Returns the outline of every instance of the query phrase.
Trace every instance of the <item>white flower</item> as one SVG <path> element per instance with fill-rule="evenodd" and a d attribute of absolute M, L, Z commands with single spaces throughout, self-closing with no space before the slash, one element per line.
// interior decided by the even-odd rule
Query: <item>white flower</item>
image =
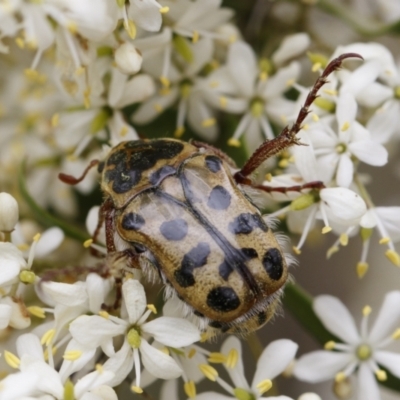
<path fill-rule="evenodd" d="M 263 394 L 273 386 L 272 379 L 282 373 L 293 359 L 298 347 L 293 341 L 286 339 L 282 339 L 272 342 L 265 348 L 257 362 L 257 367 L 251 385 L 249 385 L 244 373 L 244 366 L 242 360 L 242 351 L 240 342 L 236 337 L 231 336 L 223 343 L 220 354 L 213 353 L 210 357 L 211 359 L 215 358 L 219 362 L 223 361 L 227 371 L 234 385 L 233 387 L 219 377 L 214 368 L 207 365 L 202 368 L 207 377 L 217 381 L 231 396 L 227 396 L 212 392 L 207 392 L 196 396 L 196 400 L 225 400 L 243 398 L 281 400 L 291 400 L 288 396 L 281 396 L 263 397 Z"/>
<path fill-rule="evenodd" d="M 114 56 L 116 64 L 120 71 L 126 74 L 133 74 L 137 73 L 140 69 L 142 64 L 142 57 L 139 51 L 135 47 L 134 45 L 128 42 L 125 42 L 116 49 Z"/>
<path fill-rule="evenodd" d="M 287 123 L 287 117 L 293 113 L 295 103 L 286 99 L 283 95 L 293 84 L 297 79 L 300 72 L 300 65 L 294 61 L 287 66 L 279 68 L 275 74 L 270 77 L 266 67 L 259 69 L 255 54 L 249 45 L 244 42 L 236 42 L 229 47 L 227 58 L 227 64 L 210 75 L 207 80 L 214 89 L 213 101 L 215 106 L 225 111 L 236 113 L 244 113 L 230 141 L 231 145 L 239 146 L 238 140 L 245 131 L 248 135 L 248 141 L 252 142 L 254 148 L 254 143 L 259 143 L 263 138 L 272 139 L 274 134 L 270 124 L 270 120 L 281 126 Z M 279 50 L 277 60 L 286 60 Z M 285 43 L 283 49 L 284 53 L 291 51 L 291 47 L 286 49 Z"/>
<path fill-rule="evenodd" d="M 370 307 L 366 306 L 363 311 L 363 318 L 358 332 L 353 318 L 340 300 L 332 296 L 324 295 L 316 297 L 313 304 L 314 311 L 328 330 L 344 343 L 338 343 L 331 341 L 326 344 L 325 348 L 336 352 L 324 351 L 316 351 L 302 356 L 295 365 L 294 374 L 300 380 L 315 383 L 334 378 L 338 382 L 342 381 L 356 371 L 358 382 L 357 399 L 362 400 L 380 400 L 380 395 L 374 373 L 378 380 L 386 380 L 386 373 L 377 364 L 384 366 L 396 377 L 400 377 L 400 355 L 382 349 L 400 336 L 399 329 L 395 330 L 400 321 L 400 291 L 395 291 L 387 294 L 381 308 L 371 329 L 368 332 L 368 317 L 371 311 Z"/>
<path fill-rule="evenodd" d="M 387 162 L 387 151 L 383 146 L 372 140 L 371 135 L 368 130 L 356 121 L 357 105 L 353 96 L 350 93 L 346 92 L 341 95 L 337 101 L 336 116 L 336 122 L 330 117 L 325 117 L 311 126 L 308 132 L 315 150 L 317 158 L 318 170 L 322 180 L 328 183 L 331 179 L 335 178 L 338 185 L 344 187 L 349 187 L 353 180 L 354 170 L 354 164 L 352 156 L 370 165 L 381 166 Z"/>
<path fill-rule="evenodd" d="M 9 194 L 5 192 L 0 192 L 0 231 L 7 232 L 11 232 L 15 226 L 18 221 L 19 215 L 19 211 L 18 204 L 14 197 Z"/>
<path fill-rule="evenodd" d="M 46 398 L 61 400 L 64 399 L 64 393 L 70 391 L 76 399 L 84 400 L 91 397 L 85 397 L 94 390 L 102 387 L 113 379 L 114 373 L 99 365 L 94 371 L 80 377 L 78 381 L 74 383 L 68 380 L 71 375 L 85 367 L 95 355 L 95 351 L 86 352 L 72 339 L 64 350 L 64 359 L 58 372 L 55 368 L 52 356 L 46 363 L 42 346 L 37 336 L 29 332 L 18 337 L 16 344 L 18 357 L 7 351 L 5 353 L 5 360 L 12 368 L 17 368 L 22 372 L 15 374 L 14 380 L 16 384 L 13 393 L 7 398 L 17 398 L 19 391 L 17 382 L 20 381 L 23 387 L 24 385 L 23 379 L 27 377 L 34 376 L 34 385 L 28 384 L 29 394 L 34 395 L 51 396 Z M 0 399 L 3 398 L 0 390 Z"/>
<path fill-rule="evenodd" d="M 131 279 L 123 283 L 122 292 L 127 315 L 124 319 L 101 313 L 105 316 L 81 316 L 71 323 L 70 331 L 74 339 L 89 349 L 96 349 L 99 345 L 110 358 L 103 366 L 115 372 L 116 376 L 110 385 L 116 385 L 123 381 L 135 365 L 136 383 L 131 389 L 141 393 L 140 366 L 140 356 L 145 368 L 153 375 L 162 379 L 171 379 L 182 375 L 182 370 L 171 356 L 149 344 L 147 340 L 151 336 L 158 342 L 167 347 L 178 348 L 186 346 L 200 339 L 200 333 L 194 325 L 182 319 L 167 317 L 161 317 L 149 322 L 145 322 L 155 306 L 146 306 L 146 298 L 143 286 L 136 280 Z M 119 351 L 115 352 L 112 342 L 114 336 L 124 335 L 124 343 Z"/>

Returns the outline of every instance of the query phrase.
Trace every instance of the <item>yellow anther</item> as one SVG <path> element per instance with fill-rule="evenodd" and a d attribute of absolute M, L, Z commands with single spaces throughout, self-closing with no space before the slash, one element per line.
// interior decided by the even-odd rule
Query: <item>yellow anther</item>
<path fill-rule="evenodd" d="M 211 336 L 207 332 L 203 332 L 202 334 L 201 332 L 200 338 L 200 342 L 203 343 L 209 340 Z"/>
<path fill-rule="evenodd" d="M 292 79 L 287 80 L 286 82 L 286 86 L 289 87 L 293 86 L 294 82 L 295 84 L 295 79 L 292 78 Z"/>
<path fill-rule="evenodd" d="M 161 14 L 165 14 L 169 12 L 169 10 L 170 10 L 168 6 L 163 6 L 165 7 L 161 7 L 159 10 L 159 11 Z"/>
<path fill-rule="evenodd" d="M 41 344 L 44 345 L 49 346 L 54 338 L 54 337 L 56 333 L 55 329 L 51 329 L 44 333 L 41 339 Z"/>
<path fill-rule="evenodd" d="M 271 182 L 272 180 L 272 175 L 271 173 L 267 173 L 264 178 L 266 181 Z"/>
<path fill-rule="evenodd" d="M 23 39 L 21 38 L 16 38 L 15 41 L 18 47 L 22 49 L 24 49 L 25 45 L 25 43 Z"/>
<path fill-rule="evenodd" d="M 143 389 L 137 386 L 132 385 L 131 388 L 132 391 L 139 394 L 143 393 Z"/>
<path fill-rule="evenodd" d="M 200 364 L 199 367 L 200 371 L 210 380 L 212 381 L 216 381 L 217 376 L 218 378 L 218 373 L 216 370 L 216 369 L 209 365 L 205 364 Z"/>
<path fill-rule="evenodd" d="M 335 341 L 329 341 L 325 343 L 324 348 L 326 350 L 332 350 L 334 349 L 336 344 Z"/>
<path fill-rule="evenodd" d="M 124 27 L 131 39 L 133 39 L 135 38 L 137 33 L 137 29 L 135 24 L 133 21 L 129 20 L 125 20 L 124 23 Z"/>
<path fill-rule="evenodd" d="M 321 62 L 315 62 L 312 66 L 311 70 L 313 71 L 311 72 L 316 72 L 320 70 L 322 67 L 322 66 Z"/>
<path fill-rule="evenodd" d="M 227 143 L 230 146 L 239 148 L 240 146 L 241 148 L 241 144 L 239 140 L 234 138 L 230 138 Z"/>
<path fill-rule="evenodd" d="M 358 262 L 356 268 L 357 274 L 360 279 L 363 278 L 367 271 L 369 267 L 368 263 L 364 262 Z"/>
<path fill-rule="evenodd" d="M 322 229 L 322 234 L 324 234 L 328 233 L 332 231 L 332 228 L 329 226 L 324 226 Z"/>
<path fill-rule="evenodd" d="M 155 306 L 152 304 L 148 304 L 147 306 L 147 310 L 148 308 L 153 314 L 157 314 L 157 310 Z"/>
<path fill-rule="evenodd" d="M 367 306 L 364 307 L 362 311 L 363 316 L 367 316 L 370 315 L 371 311 L 372 313 L 372 309 L 371 307 L 367 305 Z"/>
<path fill-rule="evenodd" d="M 351 124 L 347 121 L 345 122 L 344 122 L 341 128 L 341 131 L 345 131 L 349 129 L 350 125 Z"/>
<path fill-rule="evenodd" d="M 283 159 L 279 161 L 278 166 L 283 169 L 288 167 L 289 166 L 289 162 L 288 159 Z"/>
<path fill-rule="evenodd" d="M 208 359 L 208 362 L 213 363 L 225 363 L 227 359 L 227 357 L 223 354 L 219 352 L 211 352 Z"/>
<path fill-rule="evenodd" d="M 267 72 L 266 71 L 262 71 L 261 73 L 260 71 L 259 77 L 260 81 L 264 81 L 267 80 L 268 76 Z"/>
<path fill-rule="evenodd" d="M 214 118 L 210 118 L 203 120 L 201 123 L 202 126 L 205 127 L 210 127 L 215 125 L 216 123 L 216 119 Z"/>
<path fill-rule="evenodd" d="M 7 364 L 11 367 L 16 369 L 18 368 L 20 364 L 20 360 L 17 356 L 10 352 L 6 350 L 4 352 L 4 357 Z"/>
<path fill-rule="evenodd" d="M 78 28 L 77 24 L 73 21 L 69 21 L 66 26 L 67 26 L 67 28 L 71 33 L 76 34 L 78 29 Z"/>
<path fill-rule="evenodd" d="M 170 355 L 170 352 L 168 348 L 166 347 L 164 347 L 160 349 L 160 351 L 167 355 Z"/>
<path fill-rule="evenodd" d="M 293 246 L 292 248 L 294 253 L 297 255 L 300 255 L 301 253 L 301 248 L 300 250 L 297 246 Z"/>
<path fill-rule="evenodd" d="M 41 235 L 42 234 L 38 233 L 34 235 L 33 240 L 34 242 L 38 242 L 40 240 L 41 236 Z"/>
<path fill-rule="evenodd" d="M 339 247 L 337 246 L 332 246 L 332 247 L 328 249 L 327 254 L 327 259 L 328 259 L 334 254 L 339 251 Z"/>
<path fill-rule="evenodd" d="M 28 312 L 33 315 L 39 318 L 45 318 L 45 311 L 42 307 L 36 306 L 29 306 L 31 307 L 27 307 Z"/>
<path fill-rule="evenodd" d="M 335 375 L 335 381 L 338 383 L 344 381 L 346 378 L 346 374 L 344 372 L 340 372 Z"/>
<path fill-rule="evenodd" d="M 84 74 L 86 69 L 85 68 L 84 66 L 81 66 L 77 68 L 74 73 L 76 77 L 77 76 L 80 76 Z"/>
<path fill-rule="evenodd" d="M 346 233 L 342 233 L 340 236 L 339 241 L 342 246 L 347 246 L 349 241 L 349 238 L 347 234 Z"/>
<path fill-rule="evenodd" d="M 312 116 L 312 118 L 314 122 L 318 122 L 319 120 L 319 116 L 317 114 L 313 113 Z"/>
<path fill-rule="evenodd" d="M 165 87 L 169 88 L 170 86 L 170 80 L 165 76 L 160 76 L 159 79 L 162 85 Z"/>
<path fill-rule="evenodd" d="M 110 315 L 107 311 L 103 310 L 100 310 L 98 313 L 98 315 L 106 319 L 109 319 Z"/>
<path fill-rule="evenodd" d="M 26 251 L 29 250 L 30 246 L 29 245 L 25 243 L 20 243 L 22 244 L 17 245 L 17 248 L 22 251 Z"/>
<path fill-rule="evenodd" d="M 400 328 L 397 328 L 393 334 L 392 335 L 392 339 L 396 340 L 400 339 Z"/>
<path fill-rule="evenodd" d="M 157 103 L 155 103 L 153 104 L 153 108 L 154 108 L 156 112 L 161 113 L 163 110 L 163 106 L 162 108 L 161 104 Z"/>
<path fill-rule="evenodd" d="M 66 351 L 63 356 L 64 360 L 70 361 L 74 361 L 78 359 L 82 356 L 83 352 L 78 350 L 73 350 L 69 351 Z"/>
<path fill-rule="evenodd" d="M 199 32 L 197 31 L 193 31 L 192 37 L 192 41 L 193 43 L 197 43 L 199 39 Z"/>
<path fill-rule="evenodd" d="M 398 253 L 395 251 L 390 249 L 385 252 L 386 257 L 396 266 L 400 267 L 400 257 Z"/>
<path fill-rule="evenodd" d="M 375 371 L 375 374 L 379 382 L 380 381 L 386 381 L 387 379 L 387 374 L 385 370 L 384 370 L 379 369 Z"/>
<path fill-rule="evenodd" d="M 183 135 L 185 131 L 185 127 L 182 126 L 177 128 L 176 129 L 174 133 L 174 137 L 179 138 Z"/>
<path fill-rule="evenodd" d="M 43 354 L 45 361 L 48 361 L 49 357 L 49 353 L 48 351 L 50 347 L 46 347 L 43 353 Z M 55 346 L 51 346 L 51 350 L 53 357 L 58 349 L 56 346 Z"/>
<path fill-rule="evenodd" d="M 191 348 L 187 355 L 188 358 L 190 359 L 194 357 L 197 352 L 198 351 L 194 348 Z"/>
<path fill-rule="evenodd" d="M 91 239 L 87 239 L 83 244 L 84 247 L 87 248 L 88 248 L 93 244 L 93 240 Z"/>
<path fill-rule="evenodd" d="M 53 128 L 58 127 L 59 123 L 59 115 L 60 114 L 56 113 L 52 116 L 51 121 L 51 125 Z"/>
<path fill-rule="evenodd" d="M 96 371 L 100 373 L 103 373 L 104 372 L 104 368 L 102 364 L 98 363 L 95 366 Z"/>
<path fill-rule="evenodd" d="M 227 358 L 225 364 L 227 367 L 233 369 L 236 365 L 238 361 L 239 357 L 239 354 L 237 350 L 238 349 L 232 348 L 229 352 L 227 356 Z"/>
<path fill-rule="evenodd" d="M 379 244 L 387 244 L 391 241 L 389 237 L 384 237 L 379 240 Z"/>
<path fill-rule="evenodd" d="M 266 392 L 271 389 L 272 385 L 272 381 L 269 379 L 265 379 L 257 384 L 256 386 L 259 391 L 261 395 L 265 393 Z"/>
<path fill-rule="evenodd" d="M 226 108 L 228 101 L 226 97 L 222 96 L 220 96 L 219 99 L 220 106 L 224 109 Z"/>
<path fill-rule="evenodd" d="M 125 124 L 120 130 L 119 134 L 121 137 L 125 137 L 128 133 L 129 131 L 127 126 Z"/>
<path fill-rule="evenodd" d="M 194 381 L 190 381 L 192 380 L 189 381 L 184 383 L 184 389 L 185 393 L 188 397 L 189 398 L 195 398 L 196 396 L 196 387 Z"/>

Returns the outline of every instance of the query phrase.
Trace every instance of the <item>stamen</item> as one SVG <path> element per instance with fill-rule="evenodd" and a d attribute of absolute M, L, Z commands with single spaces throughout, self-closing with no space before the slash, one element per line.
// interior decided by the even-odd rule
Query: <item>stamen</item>
<path fill-rule="evenodd" d="M 87 248 L 88 248 L 93 244 L 93 240 L 91 239 L 87 239 L 83 244 L 84 247 Z"/>
<path fill-rule="evenodd" d="M 384 237 L 379 240 L 379 244 L 387 244 L 392 240 L 388 237 Z"/>
<path fill-rule="evenodd" d="M 55 329 L 51 329 L 44 333 L 41 339 L 41 344 L 44 345 L 49 346 L 54 338 L 54 337 L 56 333 Z"/>
<path fill-rule="evenodd" d="M 185 393 L 188 397 L 189 398 L 195 398 L 196 396 L 196 387 L 194 381 L 190 380 L 190 381 L 184 383 L 184 389 Z"/>
<path fill-rule="evenodd" d="M 392 339 L 396 340 L 400 339 L 400 328 L 397 328 L 394 333 L 393 333 L 391 337 L 392 337 Z"/>
<path fill-rule="evenodd" d="M 100 310 L 98 313 L 98 315 L 106 319 L 109 319 L 110 315 L 107 311 L 103 310 Z"/>
<path fill-rule="evenodd" d="M 176 129 L 174 133 L 174 137 L 179 138 L 183 135 L 185 131 L 185 127 L 181 126 L 177 128 Z"/>
<path fill-rule="evenodd" d="M 241 148 L 241 144 L 239 140 L 234 138 L 230 138 L 227 143 L 230 146 L 239 148 L 240 146 Z"/>
<path fill-rule="evenodd" d="M 143 389 L 137 386 L 132 385 L 131 388 L 132 391 L 139 394 L 143 393 Z"/>
<path fill-rule="evenodd" d="M 359 279 L 363 278 L 367 271 L 369 267 L 369 264 L 365 262 L 358 262 L 356 268 L 357 274 Z"/>
<path fill-rule="evenodd" d="M 159 11 L 161 14 L 165 14 L 169 12 L 169 10 L 170 10 L 168 6 L 163 6 L 165 7 L 161 7 L 159 10 Z"/>
<path fill-rule="evenodd" d="M 335 382 L 339 383 L 340 382 L 344 381 L 346 378 L 346 376 L 344 372 L 340 372 L 335 375 Z"/>
<path fill-rule="evenodd" d="M 387 379 L 387 374 L 385 370 L 379 369 L 375 371 L 375 374 L 378 380 L 382 382 L 382 381 L 386 381 Z"/>
<path fill-rule="evenodd" d="M 149 304 L 147 305 L 148 311 L 149 309 L 152 313 L 153 311 L 153 314 L 157 314 L 157 310 L 155 306 L 153 304 Z"/>
<path fill-rule="evenodd" d="M 78 359 L 82 356 L 83 352 L 78 350 L 73 350 L 69 351 L 66 351 L 63 356 L 64 360 L 70 361 L 74 361 Z"/>
<path fill-rule="evenodd" d="M 199 32 L 197 31 L 193 31 L 192 41 L 193 43 L 197 43 L 199 39 Z"/>
<path fill-rule="evenodd" d="M 256 386 L 259 391 L 261 395 L 265 393 L 266 392 L 271 389 L 272 385 L 272 381 L 268 379 L 265 379 L 256 385 Z"/>
<path fill-rule="evenodd" d="M 386 257 L 387 257 L 395 266 L 400 267 L 400 257 L 398 253 L 395 250 L 389 249 L 385 252 Z"/>
<path fill-rule="evenodd" d="M 336 344 L 334 341 L 329 341 L 325 343 L 324 348 L 326 350 L 333 350 L 335 348 Z"/>
<path fill-rule="evenodd" d="M 331 258 L 331 256 L 339 251 L 339 247 L 337 246 L 333 246 L 329 248 L 327 252 L 327 259 Z"/>
<path fill-rule="evenodd" d="M 205 364 L 200 364 L 199 367 L 200 371 L 210 380 L 212 381 L 216 381 L 217 376 L 218 378 L 218 373 L 216 370 L 216 369 L 209 365 Z"/>
<path fill-rule="evenodd" d="M 208 362 L 213 363 L 224 363 L 227 361 L 227 357 L 223 354 L 218 352 L 211 352 L 208 359 Z"/>
<path fill-rule="evenodd" d="M 232 348 L 229 352 L 226 361 L 226 366 L 231 369 L 233 369 L 236 365 L 238 361 L 239 357 L 239 355 L 238 351 L 234 348 Z"/>
<path fill-rule="evenodd" d="M 15 369 L 19 368 L 20 363 L 20 359 L 17 356 L 10 352 L 6 350 L 4 352 L 4 357 L 7 364 L 11 367 Z"/>
<path fill-rule="evenodd" d="M 201 124 L 204 127 L 210 127 L 215 125 L 216 123 L 216 119 L 214 118 L 209 118 L 204 120 L 203 120 Z"/>
<path fill-rule="evenodd" d="M 188 358 L 190 359 L 194 357 L 197 352 L 198 351 L 194 348 L 191 348 L 187 355 Z"/>
<path fill-rule="evenodd" d="M 36 306 L 29 306 L 31 307 L 27 307 L 28 312 L 35 316 L 39 318 L 45 318 L 45 311 L 42 307 Z"/>
<path fill-rule="evenodd" d="M 347 246 L 349 241 L 349 238 L 347 234 L 346 233 L 342 233 L 340 236 L 340 244 L 343 246 Z"/>

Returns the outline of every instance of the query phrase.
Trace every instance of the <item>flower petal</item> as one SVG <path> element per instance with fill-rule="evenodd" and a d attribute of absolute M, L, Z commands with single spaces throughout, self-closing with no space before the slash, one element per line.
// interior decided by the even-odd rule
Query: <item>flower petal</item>
<path fill-rule="evenodd" d="M 384 301 L 380 309 L 369 335 L 369 341 L 373 343 L 377 344 L 384 339 L 390 335 L 400 323 L 400 291 L 393 291 L 386 294 Z"/>
<path fill-rule="evenodd" d="M 58 248 L 61 243 L 64 239 L 64 233 L 59 227 L 53 227 L 48 229 L 42 234 L 38 243 L 35 249 L 35 256 L 39 258 L 39 257 L 43 257 L 50 253 L 57 248 Z"/>
<path fill-rule="evenodd" d="M 8 283 L 14 279 L 19 273 L 21 268 L 26 268 L 26 262 L 20 250 L 17 249 L 12 243 L 4 242 L 0 242 L 0 285 L 4 285 Z"/>
<path fill-rule="evenodd" d="M 9 324 L 11 318 L 12 308 L 9 304 L 0 304 L 0 329 L 5 329 Z"/>
<path fill-rule="evenodd" d="M 286 36 L 278 48 L 272 56 L 272 60 L 276 66 L 280 66 L 288 60 L 300 54 L 308 48 L 310 44 L 310 36 L 306 33 L 298 33 L 292 35 Z"/>
<path fill-rule="evenodd" d="M 243 362 L 242 357 L 242 346 L 240 341 L 237 337 L 233 336 L 229 336 L 224 342 L 221 348 L 221 354 L 228 355 L 234 349 L 238 354 L 238 359 L 236 364 L 234 368 L 230 368 L 226 367 L 226 369 L 231 379 L 235 386 L 235 387 L 239 387 L 250 391 L 250 387 L 245 377 Z"/>
<path fill-rule="evenodd" d="M 365 140 L 361 141 L 355 141 L 349 144 L 349 150 L 359 159 L 367 164 L 375 166 L 381 166 L 386 164 L 388 160 L 388 153 L 386 149 L 382 145 L 371 140 Z"/>
<path fill-rule="evenodd" d="M 313 304 L 313 309 L 325 327 L 332 333 L 341 339 L 346 343 L 355 344 L 359 342 L 359 335 L 353 318 L 346 307 L 344 305 L 338 298 L 328 295 L 322 295 L 315 298 Z"/>
<path fill-rule="evenodd" d="M 190 322 L 181 318 L 165 317 L 160 317 L 142 325 L 142 331 L 151 334 L 158 342 L 170 347 L 179 348 L 187 346 L 195 342 L 200 340 L 200 333 L 197 327 Z"/>
<path fill-rule="evenodd" d="M 41 288 L 45 294 L 49 296 L 57 304 L 62 304 L 68 306 L 74 306 L 79 305 L 85 303 L 87 299 L 86 286 L 84 282 L 77 282 L 73 284 L 62 283 L 58 282 L 44 282 L 41 284 Z"/>
<path fill-rule="evenodd" d="M 126 340 L 125 340 L 121 348 L 115 355 L 111 357 L 104 363 L 103 368 L 107 370 L 111 371 L 115 373 L 114 377 L 108 384 L 113 387 L 118 385 L 125 380 L 125 379 L 132 370 L 134 363 L 134 358 L 132 349 Z"/>
<path fill-rule="evenodd" d="M 284 371 L 284 370 L 294 358 L 298 347 L 296 343 L 287 339 L 280 339 L 272 342 L 264 349 L 257 363 L 257 367 L 252 384 L 252 390 L 257 392 L 257 384 L 266 379 L 273 379 L 278 375 Z"/>
<path fill-rule="evenodd" d="M 125 281 L 122 287 L 122 292 L 126 307 L 129 317 L 129 322 L 132 324 L 136 323 L 143 314 L 146 308 L 146 296 L 144 288 L 142 284 L 138 280 L 130 279 Z"/>
<path fill-rule="evenodd" d="M 34 359 L 38 361 L 44 361 L 43 350 L 42 346 L 38 337 L 32 333 L 28 333 L 19 336 L 16 341 L 17 352 L 19 357 L 21 358 L 25 355 L 29 355 Z"/>
<path fill-rule="evenodd" d="M 359 366 L 358 375 L 358 381 L 357 400 L 380 400 L 381 398 L 379 388 L 374 375 L 372 371 L 367 363 L 363 363 Z"/>
<path fill-rule="evenodd" d="M 293 374 L 300 380 L 312 383 L 317 383 L 334 378 L 335 374 L 344 369 L 344 368 L 351 360 L 353 356 L 347 353 L 340 353 L 325 351 L 316 351 L 302 356 L 295 364 Z"/>
<path fill-rule="evenodd" d="M 400 378 L 400 354 L 395 353 L 387 351 L 376 351 L 374 354 L 374 359 L 380 364 L 385 367 L 394 375 L 399 378 Z"/>
<path fill-rule="evenodd" d="M 179 377 L 182 373 L 181 369 L 172 357 L 155 348 L 142 339 L 140 346 L 140 350 L 144 367 L 152 374 L 158 378 L 163 379 L 173 379 Z"/>

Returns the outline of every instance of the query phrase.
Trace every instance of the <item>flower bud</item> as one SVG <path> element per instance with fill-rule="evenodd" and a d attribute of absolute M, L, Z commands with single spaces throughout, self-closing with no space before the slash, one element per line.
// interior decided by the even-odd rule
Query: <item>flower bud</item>
<path fill-rule="evenodd" d="M 121 45 L 115 52 L 115 61 L 117 66 L 120 71 L 126 74 L 134 74 L 138 72 L 141 68 L 142 62 L 142 56 L 139 50 L 135 48 L 135 46 L 130 43 L 126 42 Z"/>
<path fill-rule="evenodd" d="M 14 228 L 17 222 L 18 222 L 19 214 L 18 204 L 14 197 L 9 194 L 5 192 L 0 192 L 0 231 L 7 232 L 11 232 Z"/>

